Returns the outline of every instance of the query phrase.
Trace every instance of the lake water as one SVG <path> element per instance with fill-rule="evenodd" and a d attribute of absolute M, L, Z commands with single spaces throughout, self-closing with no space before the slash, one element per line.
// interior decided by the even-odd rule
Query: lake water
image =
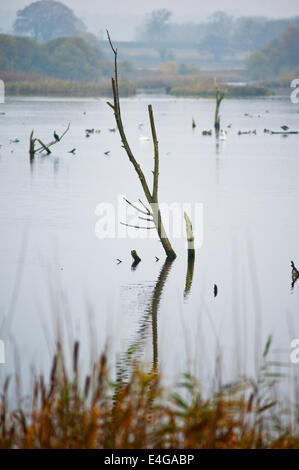
<path fill-rule="evenodd" d="M 94 231 L 99 217 L 95 212 L 100 203 L 118 204 L 119 194 L 133 201 L 144 199 L 140 183 L 121 145 L 118 133 L 109 131 L 115 124 L 112 111 L 103 99 L 64 99 L 10 98 L 1 106 L 0 125 L 0 260 L 0 337 L 6 344 L 6 365 L 0 365 L 0 381 L 9 373 L 20 370 L 26 375 L 32 366 L 47 373 L 57 338 L 60 334 L 67 349 L 74 339 L 80 339 L 82 368 L 98 353 L 108 347 L 111 368 L 118 362 L 125 370 L 129 367 L 128 350 L 147 364 L 158 362 L 160 371 L 167 381 L 176 381 L 182 372 L 191 371 L 207 386 L 212 385 L 219 354 L 223 380 L 231 380 L 241 373 L 255 374 L 268 335 L 273 334 L 272 357 L 289 363 L 290 339 L 299 338 L 299 283 L 291 290 L 291 259 L 299 267 L 299 135 L 282 136 L 263 133 L 264 128 L 279 130 L 282 124 L 298 131 L 299 109 L 287 97 L 252 100 L 224 100 L 221 109 L 222 128 L 227 129 L 227 140 L 216 142 L 215 137 L 203 137 L 200 131 L 212 128 L 215 100 L 175 99 L 162 96 L 138 96 L 122 101 L 123 117 L 132 149 L 150 181 L 152 177 L 153 159 L 152 141 L 140 141 L 138 123 L 143 122 L 142 135 L 151 136 L 146 105 L 153 104 L 160 147 L 160 173 L 159 190 L 161 202 L 196 205 L 203 208 L 203 221 L 198 230 L 203 245 L 197 250 L 192 284 L 189 294 L 184 296 L 187 261 L 184 239 L 172 240 L 178 258 L 170 265 L 164 266 L 164 254 L 158 239 L 98 238 Z M 36 136 L 47 142 L 51 140 L 55 129 L 60 135 L 70 122 L 70 130 L 59 144 L 53 147 L 51 155 L 38 155 L 30 162 L 28 151 L 30 132 L 34 129 Z M 131 269 L 132 260 L 129 252 L 135 248 L 143 260 L 135 270 Z M 101 129 L 100 133 L 85 137 L 85 128 Z M 238 131 L 255 130 L 257 135 L 238 135 Z M 218 285 L 218 296 L 214 297 L 214 284 Z M 192 116 L 198 126 L 192 131 Z M 9 143 L 11 138 L 18 138 L 20 143 Z M 76 155 L 67 152 L 76 147 Z"/>

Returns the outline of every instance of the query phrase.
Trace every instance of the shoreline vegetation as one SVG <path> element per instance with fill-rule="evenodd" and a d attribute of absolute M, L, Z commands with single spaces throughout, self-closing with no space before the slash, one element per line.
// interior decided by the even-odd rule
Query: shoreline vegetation
<path fill-rule="evenodd" d="M 5 449 L 153 449 L 282 449 L 299 448 L 299 431 L 293 420 L 294 415 L 275 398 L 275 387 L 279 374 L 270 372 L 271 362 L 267 360 L 271 341 L 269 337 L 262 356 L 257 379 L 243 376 L 232 384 L 222 384 L 220 369 L 215 382 L 218 387 L 207 397 L 203 396 L 199 382 L 188 373 L 184 374 L 177 386 L 170 388 L 164 386 L 156 364 L 148 367 L 133 362 L 128 378 L 124 378 L 120 371 L 113 380 L 107 366 L 107 354 L 103 354 L 93 365 L 85 377 L 80 374 L 79 343 L 73 344 L 72 361 L 66 361 L 62 346 L 58 343 L 49 378 L 36 375 L 32 377 L 32 390 L 25 400 L 20 398 L 16 409 L 11 409 L 8 404 L 12 391 L 11 377 L 6 379 L 0 397 L 0 448 Z"/>
<path fill-rule="evenodd" d="M 21 73 L 0 73 L 0 77 L 4 80 L 6 96 L 52 96 L 61 97 L 65 96 L 88 97 L 106 97 L 112 95 L 111 88 L 111 84 L 109 80 L 96 83 L 90 82 L 77 82 L 68 80 L 56 79 L 49 77 L 38 76 Z M 185 77 L 183 78 L 158 76 L 149 78 L 123 79 L 119 81 L 119 86 L 121 97 L 127 97 L 134 96 L 140 92 L 151 93 L 162 93 L 178 97 L 215 98 L 215 88 L 213 79 L 199 79 L 196 77 Z M 274 95 L 275 84 L 271 83 L 269 87 L 262 84 L 250 85 L 222 85 L 227 91 L 226 98 L 240 98 L 263 97 Z"/>

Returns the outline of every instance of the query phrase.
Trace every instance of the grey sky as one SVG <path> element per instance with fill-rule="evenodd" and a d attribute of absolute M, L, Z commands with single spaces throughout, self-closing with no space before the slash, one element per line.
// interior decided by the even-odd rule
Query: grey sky
<path fill-rule="evenodd" d="M 205 16 L 217 10 L 225 10 L 238 15 L 262 15 L 274 17 L 286 17 L 294 15 L 299 15 L 299 5 L 298 0 L 214 0 L 206 2 L 198 0 L 151 0 L 150 2 L 145 0 L 116 0 L 112 3 L 111 0 L 70 0 L 65 0 L 62 2 L 76 10 L 81 10 L 84 3 L 84 10 L 91 12 L 98 12 L 106 15 L 115 13 L 127 15 L 129 11 L 134 15 L 138 16 L 157 8 L 168 8 L 177 16 L 183 16 L 195 19 Z M 10 0 L 10 3 L 1 0 L 0 5 L 3 4 L 2 8 L 16 9 L 24 6 L 30 2 L 30 0 Z"/>
<path fill-rule="evenodd" d="M 197 0 L 153 0 L 149 1 L 143 0 L 103 0 L 62 0 L 62 2 L 73 9 L 78 16 L 82 17 L 93 32 L 97 32 L 102 29 L 108 28 L 111 29 L 116 39 L 129 39 L 134 37 L 136 27 L 141 21 L 144 14 L 154 9 L 167 8 L 173 12 L 173 20 L 178 21 L 191 21 L 195 22 L 204 19 L 212 13 L 218 10 L 222 10 L 228 13 L 239 16 L 248 15 L 274 17 L 282 17 L 299 16 L 299 0 L 210 0 L 209 2 Z M 12 13 L 32 2 L 29 0 L 11 0 L 7 2 L 4 0 L 0 0 L 0 10 L 7 11 L 7 22 L 11 17 Z M 3 14 L 0 22 L 3 24 Z"/>

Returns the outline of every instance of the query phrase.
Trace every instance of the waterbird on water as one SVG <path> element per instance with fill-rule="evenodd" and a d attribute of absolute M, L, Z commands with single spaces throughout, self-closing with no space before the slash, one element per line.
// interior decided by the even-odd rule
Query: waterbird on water
<path fill-rule="evenodd" d="M 281 129 L 283 129 L 285 131 L 289 130 L 289 127 L 287 125 L 283 125 L 282 127 L 281 125 Z"/>
<path fill-rule="evenodd" d="M 55 130 L 54 129 L 54 134 L 53 134 L 56 141 L 59 142 L 60 140 L 60 139 Z"/>
<path fill-rule="evenodd" d="M 140 141 L 149 141 L 150 140 L 149 137 L 142 135 L 140 135 L 139 138 Z"/>
<path fill-rule="evenodd" d="M 220 135 L 220 140 L 226 140 L 227 139 L 226 132 L 227 131 L 221 130 Z"/>
<path fill-rule="evenodd" d="M 212 130 L 203 130 L 202 133 L 203 136 L 212 136 Z"/>
<path fill-rule="evenodd" d="M 292 273 L 292 289 L 293 289 L 295 284 L 299 277 L 299 272 L 297 268 L 295 266 L 293 261 L 291 261 Z"/>
<path fill-rule="evenodd" d="M 215 283 L 214 285 L 214 296 L 215 298 L 218 294 L 218 287 Z"/>

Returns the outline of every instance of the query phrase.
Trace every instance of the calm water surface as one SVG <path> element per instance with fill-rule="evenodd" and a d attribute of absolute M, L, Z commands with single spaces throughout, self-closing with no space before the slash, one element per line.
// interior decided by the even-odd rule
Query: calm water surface
<path fill-rule="evenodd" d="M 212 128 L 214 100 L 191 100 L 141 96 L 122 101 L 124 119 L 129 140 L 138 160 L 150 179 L 153 162 L 152 142 L 140 142 L 138 124 L 143 123 L 142 134 L 150 136 L 146 104 L 153 104 L 160 145 L 160 200 L 170 203 L 203 203 L 203 246 L 197 251 L 192 286 L 188 295 L 184 296 L 187 263 L 184 240 L 172 240 L 178 257 L 172 265 L 165 265 L 162 248 L 156 239 L 98 239 L 95 234 L 97 204 L 104 202 L 117 204 L 119 194 L 124 194 L 133 202 L 144 195 L 131 165 L 120 146 L 119 134 L 108 131 L 116 125 L 105 99 L 61 99 L 11 98 L 1 107 L 0 126 L 0 260 L 0 337 L 6 341 L 6 364 L 0 367 L 0 380 L 18 367 L 27 372 L 32 364 L 36 370 L 48 370 L 57 335 L 62 335 L 66 348 L 75 338 L 81 341 L 83 368 L 95 354 L 109 347 L 111 364 L 119 362 L 125 370 L 128 365 L 127 348 L 146 363 L 158 362 L 162 374 L 169 381 L 176 380 L 186 369 L 196 374 L 205 384 L 211 384 L 214 376 L 216 357 L 221 352 L 223 380 L 230 380 L 240 373 L 254 373 L 268 334 L 273 334 L 272 357 L 289 362 L 290 338 L 299 338 L 299 284 L 291 291 L 291 259 L 299 266 L 299 135 L 285 137 L 263 133 L 264 128 L 279 130 L 284 123 L 293 129 L 299 129 L 298 107 L 285 98 L 250 100 L 225 100 L 221 110 L 223 127 L 228 129 L 227 141 L 216 142 L 214 137 L 203 137 L 200 130 Z M 30 163 L 28 152 L 29 136 L 32 129 L 41 140 L 50 141 L 54 130 L 61 133 L 70 121 L 70 131 L 49 156 L 39 155 Z M 131 270 L 131 249 L 136 249 L 143 260 L 136 269 Z M 101 128 L 101 133 L 85 138 L 85 128 Z M 237 135 L 238 130 L 257 130 L 257 135 Z M 193 116 L 198 126 L 193 132 L 190 124 Z M 213 285 L 218 285 L 218 297 L 213 296 Z M 18 137 L 20 143 L 10 143 L 9 139 Z M 76 147 L 76 156 L 67 152 Z"/>

